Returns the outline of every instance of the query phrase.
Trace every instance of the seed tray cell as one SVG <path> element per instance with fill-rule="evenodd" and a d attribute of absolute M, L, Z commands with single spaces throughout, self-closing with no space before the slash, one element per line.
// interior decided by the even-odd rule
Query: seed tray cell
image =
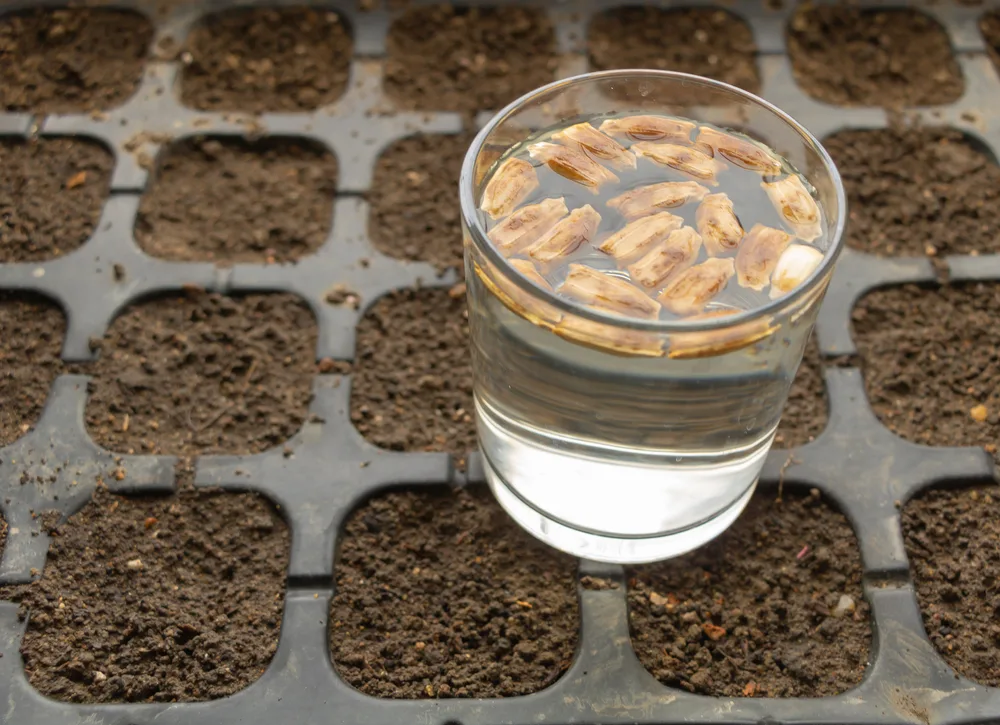
<path fill-rule="evenodd" d="M 870 661 L 856 686 L 819 697 L 784 697 L 762 692 L 708 695 L 660 683 L 637 658 L 629 625 L 629 598 L 639 594 L 622 568 L 578 561 L 579 642 L 564 674 L 539 692 L 506 698 L 382 699 L 363 694 L 338 675 L 330 655 L 335 563 L 347 518 L 389 487 L 431 492 L 445 485 L 477 487 L 484 478 L 480 459 L 467 451 L 470 432 L 444 431 L 445 443 L 363 437 L 360 405 L 425 430 L 414 410 L 397 412 L 365 378 L 378 346 L 368 338 L 384 306 L 406 296 L 447 295 L 461 282 L 453 219 L 433 222 L 445 244 L 407 249 L 405 220 L 388 215 L 389 176 L 402 174 L 400 198 L 415 203 L 423 193 L 391 153 L 412 136 L 466 135 L 492 111 L 478 103 L 503 103 L 516 89 L 503 78 L 469 108 L 425 97 L 418 111 L 387 90 L 391 27 L 424 0 L 399 10 L 393 3 L 303 2 L 252 3 L 263 8 L 309 7 L 336 13 L 352 47 L 343 93 L 305 101 L 316 110 L 198 110 L 182 103 L 185 49 L 210 15 L 235 9 L 235 2 L 154 4 L 127 0 L 114 6 L 142 15 L 153 29 L 137 88 L 117 105 L 99 110 L 53 110 L 40 102 L 0 114 L 0 133 L 8 140 L 71 138 L 103 144 L 113 155 L 108 196 L 87 242 L 56 257 L 0 263 L 0 291 L 41 295 L 62 307 L 67 317 L 58 375 L 48 388 L 41 417 L 0 449 L 0 512 L 9 529 L 0 565 L 0 583 L 16 587 L 45 574 L 53 512 L 62 520 L 88 505 L 101 480 L 111 494 L 169 494 L 177 490 L 177 455 L 196 455 L 194 486 L 261 494 L 277 506 L 291 533 L 278 647 L 260 677 L 235 694 L 203 702 L 67 703 L 43 696 L 28 680 L 19 651 L 27 627 L 13 602 L 0 603 L 0 721 L 19 725 L 90 722 L 122 725 L 260 722 L 353 723 L 608 723 L 986 723 L 1000 719 L 1000 687 L 980 670 L 952 657 L 935 612 L 958 618 L 977 617 L 921 595 L 927 547 L 914 549 L 914 518 L 929 514 L 910 500 L 927 489 L 996 483 L 996 463 L 977 437 L 901 437 L 880 421 L 865 387 L 872 335 L 851 313 L 874 306 L 867 294 L 884 286 L 908 300 L 927 293 L 908 286 L 1000 281 L 997 231 L 985 210 L 975 245 L 955 238 L 929 258 L 925 245 L 846 248 L 820 315 L 814 378 L 822 376 L 829 408 L 826 426 L 768 455 L 761 495 L 811 491 L 843 513 L 856 535 L 861 574 L 857 608 L 867 607 L 871 625 Z M 308 412 L 287 427 L 292 437 L 227 455 L 167 447 L 164 455 L 133 446 L 115 452 L 98 445 L 85 424 L 91 380 L 101 381 L 117 319 L 151 297 L 181 295 L 289 293 L 309 308 L 317 328 Z M 298 260 L 216 256 L 195 261 L 157 258 L 142 250 L 140 208 L 152 196 L 172 150 L 202 137 L 256 143 L 281 139 L 328 152 L 337 169 L 330 229 Z M 979 21 L 999 6 L 991 0 L 978 7 L 930 2 L 911 5 L 941 24 L 961 80 L 960 96 L 903 99 L 902 115 L 931 129 L 952 128 L 991 161 L 1000 155 L 1000 81 Z M 786 51 L 794 7 L 753 0 L 721 7 L 750 29 L 762 94 L 821 137 L 889 128 L 889 111 L 872 105 L 840 106 L 816 100 L 805 79 L 800 86 Z M 529 0 L 518 5 L 546 15 L 552 25 L 554 65 L 544 71 L 555 78 L 588 70 L 592 21 L 627 5 L 617 0 L 557 3 Z M 0 21 L 20 11 L 58 3 L 5 2 Z M 501 18 L 513 2 L 474 0 L 460 6 L 490 8 Z M 984 210 L 991 208 L 991 167 L 980 167 Z M 890 2 L 862 2 L 865 10 L 899 7 Z M 697 0 L 687 6 L 718 11 L 717 3 Z M 942 194 L 955 195 L 954 182 L 941 181 Z M 997 655 L 997 644 L 987 639 L 985 657 Z M 949 164 L 929 158 L 932 170 Z M 856 207 L 868 192 L 858 187 Z"/>

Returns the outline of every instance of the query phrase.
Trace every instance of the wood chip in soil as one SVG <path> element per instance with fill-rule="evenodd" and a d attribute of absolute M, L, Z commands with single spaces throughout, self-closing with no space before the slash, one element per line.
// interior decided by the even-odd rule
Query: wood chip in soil
<path fill-rule="evenodd" d="M 270 263 L 295 261 L 321 248 L 330 233 L 337 179 L 337 164 L 331 153 L 303 142 L 280 139 L 249 144 L 243 141 L 212 138 L 181 142 L 167 148 L 155 172 L 150 190 L 142 197 L 136 227 L 136 237 L 141 247 L 153 256 L 180 261 L 212 261 L 225 265 L 236 263 Z"/>
<path fill-rule="evenodd" d="M 185 63 L 180 80 L 181 102 L 201 110 L 252 112 L 309 111 L 336 101 L 345 92 L 353 43 L 349 31 L 341 17 L 334 11 L 293 7 L 226 11 L 210 15 L 192 32 L 182 59 Z"/>
<path fill-rule="evenodd" d="M 339 675 L 365 694 L 387 698 L 470 697 L 485 698 L 517 696 L 535 692 L 554 682 L 571 665 L 580 629 L 574 560 L 540 543 L 514 524 L 485 489 L 472 491 L 402 492 L 378 497 L 356 511 L 346 524 L 336 567 L 336 592 L 331 605 L 330 647 Z"/>
<path fill-rule="evenodd" d="M 89 239 L 99 220 L 104 201 L 108 195 L 113 158 L 103 145 L 71 138 L 42 138 L 28 141 L 12 138 L 0 138 L 0 199 L 0 263 L 42 261 L 60 256 L 76 249 Z"/>
<path fill-rule="evenodd" d="M 946 32 L 934 19 L 918 11 L 906 9 L 866 10 L 847 4 L 814 5 L 804 2 L 792 17 L 787 34 L 788 50 L 795 78 L 806 93 L 821 101 L 835 105 L 901 107 L 949 104 L 959 99 L 964 91 L 964 81 Z"/>
<path fill-rule="evenodd" d="M 926 129 L 898 126 L 891 129 L 841 132 L 825 139 L 824 143 L 841 173 L 848 197 L 849 218 L 847 243 L 853 248 L 882 255 L 940 256 L 949 254 L 992 253 L 1000 250 L 1000 168 L 993 159 L 975 148 L 960 131 L 948 129 Z"/>
<path fill-rule="evenodd" d="M 0 107 L 8 111 L 25 111 L 41 113 L 101 111 L 121 105 L 135 92 L 141 78 L 152 30 L 149 20 L 137 13 L 112 9 L 73 8 L 52 10 L 44 9 L 13 13 L 0 18 Z"/>
<path fill-rule="evenodd" d="M 317 325 L 309 308 L 295 296 L 283 294 L 257 294 L 235 297 L 193 291 L 186 295 L 162 297 L 125 309 L 100 342 L 98 361 L 76 366 L 78 372 L 93 376 L 85 417 L 88 431 L 98 444 L 110 450 L 127 453 L 192 455 L 213 453 L 242 454 L 256 453 L 284 442 L 299 430 L 307 415 L 316 363 Z"/>
<path fill-rule="evenodd" d="M 926 289 L 911 285 L 878 290 L 863 298 L 853 312 L 854 337 L 861 357 L 867 396 L 876 415 L 889 429 L 907 440 L 931 446 L 983 446 L 1000 463 L 997 445 L 1000 440 L 1000 325 L 1000 284 L 972 283 Z"/>
<path fill-rule="evenodd" d="M 8 445 L 30 431 L 40 418 L 54 379 L 63 371 L 60 354 L 65 328 L 65 320 L 58 306 L 54 303 L 39 297 L 0 291 L 0 329 L 3 333 L 0 339 L 0 402 L 0 447 Z"/>
<path fill-rule="evenodd" d="M 512 6 L 503 8 L 467 8 L 442 5 L 414 7 L 404 12 L 392 23 L 387 40 L 387 56 L 385 64 L 385 90 L 392 100 L 404 107 L 420 110 L 463 111 L 498 110 L 517 98 L 556 79 L 555 33 L 546 14 L 539 9 Z"/>
<path fill-rule="evenodd" d="M 907 553 L 925 628 L 930 639 L 949 666 L 969 679 L 991 687 L 1000 687 L 1000 629 L 996 583 L 1000 576 L 1000 488 L 993 485 L 971 489 L 930 491 L 907 504 L 902 517 Z"/>
<path fill-rule="evenodd" d="M 783 448 L 791 448 L 803 445 L 812 441 L 825 429 L 828 419 L 828 407 L 825 382 L 823 376 L 820 355 L 814 338 L 809 339 L 802 362 L 793 381 L 775 439 L 775 446 Z"/>
<path fill-rule="evenodd" d="M 100 486 L 89 503 L 66 522 L 55 526 L 43 575 L 31 584 L 0 589 L 0 597 L 21 602 L 20 616 L 30 618 L 20 651 L 29 681 L 44 696 L 75 703 L 116 702 L 178 702 L 222 698 L 246 687 L 263 674 L 276 650 L 281 622 L 289 544 L 288 528 L 272 506 L 258 495 L 210 492 L 184 486 L 177 495 L 162 497 L 127 497 L 112 495 Z"/>
<path fill-rule="evenodd" d="M 622 68 L 647 68 L 678 71 L 705 76 L 756 92 L 760 90 L 760 80 L 755 59 L 756 48 L 751 30 L 746 23 L 733 14 L 723 10 L 707 8 L 675 10 L 639 6 L 618 8 L 596 16 L 590 24 L 588 38 L 588 50 L 591 66 L 595 71 Z"/>
<path fill-rule="evenodd" d="M 807 495 L 786 489 L 780 503 L 773 489 L 760 490 L 731 528 L 705 547 L 670 562 L 630 569 L 628 601 L 633 645 L 643 665 L 663 684 L 701 694 L 725 697 L 815 697 L 839 694 L 860 683 L 869 657 L 871 637 L 868 605 L 862 596 L 860 551 L 853 531 L 844 516 L 825 503 L 815 489 Z"/>

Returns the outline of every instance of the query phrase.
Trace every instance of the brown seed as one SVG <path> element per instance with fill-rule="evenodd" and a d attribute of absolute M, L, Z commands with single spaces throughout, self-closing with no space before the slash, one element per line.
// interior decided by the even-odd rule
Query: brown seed
<path fill-rule="evenodd" d="M 559 220 L 567 215 L 568 211 L 564 199 L 546 199 L 536 204 L 526 206 L 516 211 L 490 230 L 488 236 L 499 251 L 508 256 L 518 253 L 535 242 Z"/>
<path fill-rule="evenodd" d="M 533 245 L 528 250 L 528 254 L 537 261 L 546 264 L 572 253 L 582 244 L 591 241 L 601 221 L 601 215 L 588 204 L 575 210 L 558 222 Z"/>
<path fill-rule="evenodd" d="M 594 191 L 603 184 L 607 182 L 618 183 L 618 178 L 615 174 L 582 151 L 577 149 L 546 142 L 540 142 L 529 146 L 529 153 L 532 158 L 540 160 L 546 164 L 556 173 L 570 180 L 590 188 Z"/>
<path fill-rule="evenodd" d="M 475 263 L 474 268 L 477 277 L 501 303 L 520 316 L 542 327 L 550 328 L 562 318 L 562 314 L 552 305 L 523 290 L 491 264 L 485 261 Z M 529 260 L 511 260 L 511 264 L 518 272 L 527 276 L 537 283 L 525 265 L 530 265 L 534 269 Z M 545 286 L 551 290 L 546 281 Z"/>
<path fill-rule="evenodd" d="M 737 279 L 740 286 L 760 291 L 770 283 L 771 275 L 779 259 L 792 240 L 790 235 L 780 230 L 757 224 L 748 233 L 741 244 L 736 256 Z"/>
<path fill-rule="evenodd" d="M 568 127 L 553 135 L 553 139 L 567 146 L 580 149 L 599 159 L 605 160 L 614 168 L 623 170 L 636 168 L 636 160 L 633 154 L 616 141 L 585 122 Z"/>
<path fill-rule="evenodd" d="M 540 287 L 552 292 L 552 288 L 548 281 L 538 272 L 533 263 L 527 260 L 519 259 L 510 260 L 510 265 L 522 275 Z"/>
<path fill-rule="evenodd" d="M 635 356 L 658 357 L 663 355 L 662 339 L 655 333 L 619 328 L 610 324 L 593 321 L 574 316 L 567 316 L 554 328 L 554 332 L 561 337 L 607 353 L 625 356 Z"/>
<path fill-rule="evenodd" d="M 691 227 L 683 227 L 670 233 L 664 241 L 656 246 L 637 262 L 627 267 L 632 280 L 649 289 L 658 287 L 675 274 L 691 266 L 697 257 L 702 244 L 702 237 Z"/>
<path fill-rule="evenodd" d="M 487 184 L 482 197 L 481 208 L 494 219 L 504 216 L 510 213 L 538 187 L 539 183 L 534 167 L 527 161 L 517 158 L 509 158 L 499 166 Z"/>
<path fill-rule="evenodd" d="M 726 133 L 707 127 L 701 127 L 695 141 L 697 144 L 706 146 L 712 149 L 714 153 L 720 155 L 740 167 L 770 175 L 781 173 L 781 162 L 766 148 L 751 139 Z"/>
<path fill-rule="evenodd" d="M 699 205 L 696 214 L 696 223 L 699 232 L 703 237 L 708 254 L 712 256 L 720 256 L 737 248 L 744 235 L 744 231 L 734 211 L 733 203 L 725 193 L 718 193 L 706 196 Z"/>
<path fill-rule="evenodd" d="M 623 228 L 609 236 L 599 247 L 601 251 L 612 256 L 622 264 L 638 258 L 658 242 L 662 241 L 672 232 L 683 226 L 683 218 L 667 212 L 662 212 L 657 214 L 641 218 L 627 224 Z"/>
<path fill-rule="evenodd" d="M 724 164 L 701 150 L 689 147 L 666 143 L 638 142 L 630 148 L 636 155 L 648 158 L 656 163 L 667 166 L 713 186 L 717 185 L 717 173 L 725 168 Z"/>
<path fill-rule="evenodd" d="M 711 258 L 699 264 L 691 267 L 675 276 L 658 297 L 659 302 L 667 309 L 675 314 L 684 316 L 699 313 L 709 301 L 722 291 L 735 272 L 734 260 L 730 258 Z"/>
<path fill-rule="evenodd" d="M 661 140 L 678 143 L 690 143 L 690 134 L 697 125 L 692 122 L 652 115 L 638 115 L 606 120 L 600 126 L 601 131 L 611 136 L 621 138 L 628 138 L 641 141 L 650 141 Z"/>
<path fill-rule="evenodd" d="M 706 331 L 678 332 L 670 336 L 668 356 L 673 359 L 688 359 L 714 356 L 741 349 L 766 337 L 777 329 L 772 323 L 771 318 L 751 322 L 732 327 L 725 327 L 715 330 Z M 692 322 L 737 315 L 741 310 L 729 308 L 712 310 L 691 316 L 685 319 Z"/>
<path fill-rule="evenodd" d="M 685 182 L 665 182 L 638 187 L 608 200 L 607 206 L 618 211 L 627 219 L 631 220 L 667 209 L 683 205 L 688 202 L 701 200 L 709 191 L 706 187 L 696 182 L 687 181 Z"/>
<path fill-rule="evenodd" d="M 792 175 L 775 182 L 761 182 L 762 187 L 783 219 L 787 222 L 798 237 L 804 241 L 812 241 L 821 235 L 822 229 L 820 210 L 816 201 L 809 192 L 798 175 Z"/>
<path fill-rule="evenodd" d="M 655 319 L 658 315 L 660 307 L 658 303 L 625 279 L 600 272 L 584 264 L 570 264 L 566 279 L 559 288 L 559 292 L 589 306 L 605 311 L 625 316 L 649 319 Z"/>

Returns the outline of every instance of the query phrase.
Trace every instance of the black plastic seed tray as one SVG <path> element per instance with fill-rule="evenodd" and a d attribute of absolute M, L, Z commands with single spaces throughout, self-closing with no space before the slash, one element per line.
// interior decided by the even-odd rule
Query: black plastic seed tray
<path fill-rule="evenodd" d="M 188 704 L 70 705 L 48 700 L 28 685 L 18 648 L 25 627 L 14 604 L 0 603 L 0 719 L 9 724 L 325 723 L 498 725 L 502 723 L 963 723 L 1000 721 L 1000 691 L 961 678 L 944 663 L 924 633 L 904 550 L 898 506 L 928 485 L 996 480 L 992 459 L 979 448 L 930 448 L 906 442 L 883 427 L 868 406 L 859 369 L 826 368 L 830 407 L 829 426 L 814 442 L 794 450 L 771 453 L 762 480 L 817 487 L 846 513 L 858 534 L 874 630 L 870 664 L 862 684 L 839 696 L 814 699 L 728 699 L 699 696 L 662 686 L 639 664 L 630 644 L 622 569 L 583 561 L 579 570 L 617 580 L 619 589 L 580 592 L 582 631 L 576 659 L 567 673 L 547 689 L 529 696 L 494 700 L 380 700 L 360 694 L 336 676 L 327 647 L 327 623 L 337 536 L 345 517 L 358 502 L 390 486 L 477 483 L 483 476 L 474 454 L 465 473 L 455 470 L 447 453 L 394 453 L 374 448 L 354 430 L 348 415 L 350 377 L 318 377 L 309 421 L 287 445 L 258 455 L 203 457 L 197 462 L 196 485 L 260 491 L 282 506 L 292 531 L 290 570 L 279 648 L 266 673 L 248 688 L 226 699 Z M 355 41 L 348 90 L 338 102 L 313 113 L 264 114 L 251 123 L 235 114 L 197 112 L 181 105 L 174 90 L 180 62 L 150 60 L 135 96 L 108 114 L 52 115 L 0 114 L 0 135 L 82 136 L 101 140 L 116 153 L 111 190 L 95 235 L 77 251 L 53 261 L 0 265 L 0 289 L 34 291 L 58 301 L 69 316 L 63 359 L 92 360 L 89 339 L 102 336 L 117 312 L 141 297 L 194 285 L 220 292 L 285 291 L 300 295 L 315 311 L 320 329 L 317 357 L 353 358 L 355 326 L 367 306 L 390 290 L 419 285 L 448 287 L 457 280 L 454 272 L 439 275 L 429 264 L 401 262 L 378 253 L 367 236 L 368 205 L 360 194 L 370 187 L 375 159 L 391 142 L 418 132 L 459 133 L 463 122 L 457 113 L 395 113 L 380 91 L 386 34 L 395 10 L 331 3 L 350 26 Z M 148 173 L 123 146 L 140 129 L 150 136 L 245 135 L 252 124 L 254 133 L 312 140 L 331 149 L 340 163 L 334 228 L 321 250 L 301 265 L 238 264 L 225 270 L 209 264 L 166 262 L 141 253 L 131 234 Z M 44 568 L 49 541 L 33 512 L 53 509 L 69 516 L 88 500 L 100 475 L 114 491 L 170 491 L 175 459 L 161 456 L 118 456 L 96 447 L 83 430 L 87 377 L 67 374 L 56 380 L 37 428 L 0 452 L 0 499 L 9 534 L 0 569 L 0 583 L 23 583 Z M 946 27 L 964 76 L 966 93 L 955 105 L 911 110 L 931 124 L 958 127 L 1000 157 L 1000 79 L 987 55 L 977 22 L 988 8 L 933 2 L 920 7 Z M 751 26 L 757 45 L 763 94 L 821 137 L 841 129 L 885 128 L 889 120 L 883 109 L 832 107 L 813 100 L 796 86 L 785 50 L 785 29 L 792 10 L 764 0 L 725 5 Z M 817 325 L 820 350 L 827 357 L 853 354 L 849 315 L 854 302 L 875 286 L 936 280 L 937 271 L 926 258 L 880 258 L 848 249 L 842 257 Z M 556 3 L 534 0 L 550 14 L 556 27 L 561 75 L 586 71 L 586 28 L 593 15 L 621 4 L 610 0 Z M 135 0 L 116 4 L 147 14 L 156 27 L 153 45 L 167 36 L 180 44 L 204 14 L 231 6 L 223 2 L 156 6 Z M 1000 280 L 1000 255 L 948 257 L 945 261 L 951 280 Z M 326 303 L 326 292 L 337 283 L 345 284 L 365 301 L 361 310 Z M 1 3 L 2 13 L 43 3 Z M 119 465 L 130 473 L 121 483 L 111 474 Z"/>

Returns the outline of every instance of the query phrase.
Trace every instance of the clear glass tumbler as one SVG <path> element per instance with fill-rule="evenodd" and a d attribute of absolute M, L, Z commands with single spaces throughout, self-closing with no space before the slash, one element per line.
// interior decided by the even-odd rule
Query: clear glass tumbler
<path fill-rule="evenodd" d="M 821 144 L 785 113 L 742 89 L 695 76 L 662 71 L 624 70 L 588 74 L 553 83 L 526 95 L 498 113 L 478 135 L 465 158 L 460 183 L 478 435 L 488 481 L 499 502 L 516 521 L 536 537 L 565 552 L 599 561 L 635 563 L 678 556 L 716 537 L 734 521 L 751 497 L 842 244 L 846 202 L 839 174 Z M 829 229 L 823 262 L 790 294 L 740 314 L 692 322 L 626 319 L 585 308 L 528 282 L 488 241 L 479 201 L 491 167 L 507 150 L 551 126 L 598 115 L 635 112 L 671 115 L 738 130 L 760 140 L 786 159 L 814 186 Z M 608 340 L 639 350 L 662 350 L 662 354 L 629 354 Z"/>

